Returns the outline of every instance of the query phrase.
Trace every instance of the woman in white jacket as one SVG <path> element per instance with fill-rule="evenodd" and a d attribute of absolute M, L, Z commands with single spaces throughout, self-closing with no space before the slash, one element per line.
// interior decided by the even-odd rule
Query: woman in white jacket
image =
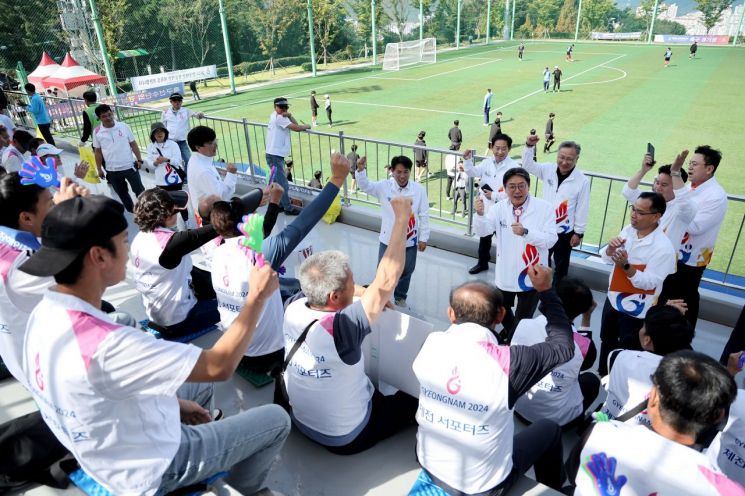
<path fill-rule="evenodd" d="M 156 122 L 151 125 L 151 132 L 150 136 L 151 142 L 147 149 L 147 158 L 148 164 L 154 168 L 155 182 L 157 186 L 169 191 L 177 190 L 181 190 L 183 185 L 183 162 L 178 144 L 173 141 L 168 139 L 169 134 L 164 124 L 160 122 Z"/>

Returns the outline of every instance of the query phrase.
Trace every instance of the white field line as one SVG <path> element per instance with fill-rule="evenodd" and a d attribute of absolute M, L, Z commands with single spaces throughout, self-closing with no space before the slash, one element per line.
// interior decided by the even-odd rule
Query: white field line
<path fill-rule="evenodd" d="M 488 64 L 495 62 L 503 60 L 498 58 L 496 59 L 488 59 L 488 61 L 479 63 L 464 67 L 459 67 L 455 69 L 447 71 L 437 73 L 419 78 L 402 78 L 381 76 L 377 76 L 376 79 L 389 80 L 396 80 L 409 81 L 416 82 L 426 80 L 431 78 L 453 73 Z"/>
<path fill-rule="evenodd" d="M 626 56 L 626 54 L 622 54 L 607 61 L 587 69 L 579 73 L 572 75 L 561 82 L 565 82 L 575 78 L 588 72 L 603 66 L 614 61 Z M 492 108 L 496 110 L 500 110 L 523 100 L 539 93 L 544 92 L 542 88 L 528 94 L 504 104 L 500 106 L 493 106 Z"/>
<path fill-rule="evenodd" d="M 615 67 L 605 66 L 605 68 L 614 70 L 622 73 L 621 76 L 615 78 L 602 81 L 591 82 L 581 83 L 570 83 L 566 86 L 592 85 L 597 84 L 604 84 L 614 82 L 627 77 L 627 73 L 623 70 Z"/>

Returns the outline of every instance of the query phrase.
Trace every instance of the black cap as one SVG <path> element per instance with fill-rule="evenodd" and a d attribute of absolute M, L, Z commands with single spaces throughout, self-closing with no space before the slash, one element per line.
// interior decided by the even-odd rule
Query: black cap
<path fill-rule="evenodd" d="M 183 96 L 179 93 L 178 92 L 174 92 L 169 96 L 169 100 L 183 100 Z"/>
<path fill-rule="evenodd" d="M 95 195 L 86 198 L 78 197 L 64 201 L 50 210 L 43 222 L 41 231 L 42 247 L 18 268 L 22 271 L 35 276 L 44 277 L 54 276 L 64 270 L 80 255 L 94 246 L 102 246 L 115 236 L 126 230 L 128 225 L 124 215 L 124 208 L 122 204 L 104 196 Z"/>
<path fill-rule="evenodd" d="M 186 208 L 189 202 L 189 195 L 187 191 L 179 190 L 175 190 L 173 191 L 168 191 L 169 195 L 176 205 L 176 209 L 182 210 Z"/>
<path fill-rule="evenodd" d="M 260 188 L 255 188 L 240 196 L 233 197 L 231 200 L 231 205 L 233 206 L 234 212 L 238 219 L 242 218 L 245 215 L 253 213 L 259 206 L 263 197 L 263 190 Z"/>
<path fill-rule="evenodd" d="M 279 97 L 274 99 L 274 105 L 277 106 L 289 106 L 289 104 L 288 100 L 284 97 Z"/>

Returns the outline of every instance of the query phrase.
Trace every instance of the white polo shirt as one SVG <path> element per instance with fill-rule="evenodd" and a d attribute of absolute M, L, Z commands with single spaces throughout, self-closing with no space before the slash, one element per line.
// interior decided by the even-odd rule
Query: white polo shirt
<path fill-rule="evenodd" d="M 290 156 L 291 148 L 290 130 L 288 126 L 293 122 L 290 119 L 275 112 L 271 114 L 269 122 L 265 146 L 266 150 L 266 154 L 284 157 Z"/>
<path fill-rule="evenodd" d="M 686 188 L 681 188 L 675 191 L 675 198 L 666 203 L 666 210 L 659 222 L 659 226 L 668 237 L 675 249 L 679 245 L 689 225 L 695 217 L 696 211 L 695 206 L 691 200 L 690 190 Z M 642 193 L 638 188 L 634 189 L 630 188 L 625 183 L 622 193 L 625 199 L 632 205 Z"/>
<path fill-rule="evenodd" d="M 153 495 L 160 485 L 162 475 L 171 463 L 180 445 L 181 425 L 176 391 L 186 381 L 202 352 L 199 347 L 155 339 L 152 335 L 130 327 L 123 327 L 109 319 L 107 315 L 80 298 L 49 290 L 30 316 L 24 348 L 24 368 L 31 391 L 45 421 L 58 439 L 74 456 L 86 473 L 114 495 Z"/>
<path fill-rule="evenodd" d="M 410 180 L 405 187 L 400 187 L 393 177 L 386 180 L 374 182 L 369 181 L 365 170 L 357 172 L 355 177 L 359 188 L 364 192 L 375 197 L 380 201 L 382 214 L 382 221 L 379 239 L 382 244 L 389 245 L 391 232 L 395 219 L 394 211 L 390 203 L 391 198 L 402 196 L 412 198 L 412 214 L 409 221 L 406 238 L 406 247 L 416 246 L 418 241 L 427 242 L 430 236 L 429 215 L 429 207 L 426 189 L 420 184 Z"/>
<path fill-rule="evenodd" d="M 508 198 L 496 203 L 485 215 L 474 215 L 474 230 L 478 236 L 483 237 L 496 233 L 497 258 L 496 262 L 495 283 L 500 290 L 514 292 L 532 291 L 533 287 L 528 275 L 528 269 L 537 264 L 548 264 L 548 250 L 556 243 L 557 237 L 554 210 L 550 204 L 544 200 L 530 196 L 522 206 L 519 221 L 522 226 L 528 229 L 528 235 L 520 236 L 513 233 L 511 225 L 517 221 L 516 211 Z"/>
<path fill-rule="evenodd" d="M 615 310 L 639 319 L 643 319 L 648 311 L 656 302 L 661 291 L 664 280 L 668 275 L 676 271 L 676 255 L 669 239 L 659 227 L 643 238 L 639 238 L 636 229 L 629 225 L 622 229 L 619 237 L 625 240 L 624 248 L 628 255 L 628 263 L 638 269 L 632 278 L 627 277 L 622 269 L 614 265 L 609 280 L 608 299 Z M 603 261 L 613 264 L 613 260 L 607 255 L 607 246 L 600 248 L 600 254 Z"/>
<path fill-rule="evenodd" d="M 53 278 L 43 278 L 30 275 L 17 269 L 41 246 L 38 241 L 31 233 L 0 226 L 0 356 L 12 375 L 25 386 L 26 380 L 22 367 L 23 359 L 23 344 L 29 315 L 41 300 L 45 291 L 54 284 Z"/>
<path fill-rule="evenodd" d="M 217 195 L 223 200 L 228 201 L 234 194 L 237 182 L 237 175 L 234 173 L 226 173 L 224 177 L 221 177 L 214 163 L 213 158 L 205 156 L 197 152 L 193 152 L 189 161 L 187 170 L 188 190 L 193 211 L 198 214 L 198 206 L 200 201 L 205 198 L 212 195 Z"/>
<path fill-rule="evenodd" d="M 195 113 L 194 111 L 182 106 L 177 112 L 171 107 L 162 112 L 161 121 L 167 127 L 169 139 L 175 141 L 185 141 L 190 128 L 190 119 Z"/>
<path fill-rule="evenodd" d="M 105 162 L 105 167 L 107 171 L 112 172 L 122 171 L 134 168 L 134 157 L 131 148 L 130 143 L 136 140 L 129 126 L 125 123 L 116 121 L 111 128 L 107 128 L 100 124 L 93 130 L 93 141 L 92 146 L 95 148 L 100 148 Z"/>

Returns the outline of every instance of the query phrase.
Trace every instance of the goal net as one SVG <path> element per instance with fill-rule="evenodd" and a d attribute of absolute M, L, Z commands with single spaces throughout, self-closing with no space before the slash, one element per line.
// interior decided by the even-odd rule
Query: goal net
<path fill-rule="evenodd" d="M 436 63 L 436 38 L 425 38 L 427 39 L 395 43 L 387 43 L 383 63 L 383 70 L 398 70 L 403 67 L 420 63 Z"/>

